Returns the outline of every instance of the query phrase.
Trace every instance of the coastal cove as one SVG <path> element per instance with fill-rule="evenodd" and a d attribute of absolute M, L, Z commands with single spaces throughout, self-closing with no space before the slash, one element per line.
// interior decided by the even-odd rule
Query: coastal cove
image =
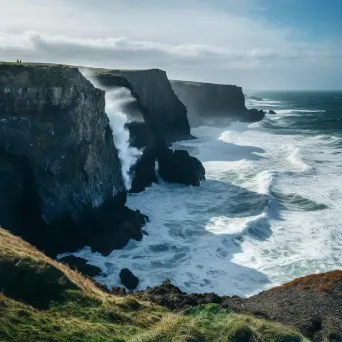
<path fill-rule="evenodd" d="M 49 341 L 132 341 L 196 341 L 273 342 L 339 341 L 342 337 L 341 301 L 342 269 L 341 245 L 342 199 L 336 185 L 340 182 L 342 145 L 341 122 L 342 92 L 251 92 L 245 95 L 239 86 L 183 81 L 170 81 L 163 69 L 122 70 L 51 64 L 2 62 L 0 66 L 0 305 L 0 341 Z"/>

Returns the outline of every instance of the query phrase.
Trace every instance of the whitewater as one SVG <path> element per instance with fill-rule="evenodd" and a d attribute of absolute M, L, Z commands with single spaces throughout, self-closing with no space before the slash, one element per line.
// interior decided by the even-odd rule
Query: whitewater
<path fill-rule="evenodd" d="M 129 195 L 127 205 L 133 209 L 138 209 L 151 218 L 144 228 L 148 234 L 141 242 L 130 241 L 124 249 L 114 251 L 107 257 L 94 253 L 87 247 L 74 254 L 89 260 L 90 264 L 100 267 L 104 273 L 95 279 L 110 287 L 120 284 L 119 271 L 126 266 L 140 279 L 139 289 L 157 285 L 167 279 L 187 292 L 214 292 L 220 295 L 248 296 L 303 275 L 342 268 L 342 203 L 340 187 L 342 140 L 339 115 L 334 112 L 335 108 L 340 108 L 340 94 L 323 95 L 317 101 L 315 94 L 307 95 L 272 93 L 260 95 L 266 98 L 262 101 L 249 101 L 247 106 L 275 110 L 277 114 L 268 114 L 263 121 L 251 124 L 222 122 L 193 128 L 192 133 L 198 139 L 174 143 L 174 148 L 187 150 L 202 161 L 206 169 L 207 179 L 199 188 L 166 183 L 161 180 L 141 193 Z M 332 107 L 328 109 L 328 100 Z"/>

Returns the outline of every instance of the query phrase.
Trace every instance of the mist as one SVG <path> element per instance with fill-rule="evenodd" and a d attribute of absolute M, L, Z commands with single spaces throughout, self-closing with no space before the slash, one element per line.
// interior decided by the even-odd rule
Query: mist
<path fill-rule="evenodd" d="M 142 153 L 139 149 L 130 146 L 129 142 L 130 138 L 130 133 L 126 126 L 129 121 L 129 115 L 125 111 L 125 106 L 129 103 L 136 101 L 132 95 L 129 89 L 122 87 L 108 90 L 100 85 L 87 69 L 81 69 L 80 72 L 96 87 L 105 91 L 105 111 L 109 120 L 110 126 L 113 132 L 113 141 L 118 151 L 118 155 L 121 162 L 122 175 L 126 189 L 130 191 L 132 180 L 132 176 L 130 172 L 131 167 L 135 164 L 137 160 Z"/>

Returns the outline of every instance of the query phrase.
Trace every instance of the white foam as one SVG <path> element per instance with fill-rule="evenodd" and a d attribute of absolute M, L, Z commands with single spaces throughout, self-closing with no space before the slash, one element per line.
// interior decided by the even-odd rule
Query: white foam
<path fill-rule="evenodd" d="M 124 106 L 129 103 L 135 101 L 129 89 L 121 87 L 113 89 L 107 89 L 101 86 L 87 69 L 80 69 L 80 72 L 96 87 L 105 90 L 105 110 L 108 117 L 111 128 L 113 132 L 113 137 L 114 143 L 118 151 L 118 155 L 121 162 L 122 175 L 126 189 L 130 190 L 132 181 L 130 171 L 131 167 L 135 164 L 142 152 L 136 148 L 130 146 L 129 143 L 130 135 L 129 131 L 125 126 L 128 121 L 128 116 L 124 110 Z"/>
<path fill-rule="evenodd" d="M 274 134 L 260 125 L 236 123 L 228 127 L 199 127 L 191 131 L 198 139 L 176 143 L 175 147 L 186 149 L 203 161 L 208 179 L 199 187 L 189 187 L 161 182 L 139 194 L 129 195 L 127 205 L 133 209 L 139 209 L 151 218 L 145 229 L 149 234 L 140 242 L 132 241 L 122 250 L 114 251 L 106 258 L 85 248 L 77 253 L 102 269 L 109 276 L 96 278 L 108 286 L 120 285 L 119 270 L 128 266 L 140 279 L 139 289 L 160 284 L 164 279 L 169 279 L 183 290 L 190 292 L 215 292 L 222 295 L 237 295 L 246 296 L 303 275 L 342 267 L 341 243 L 342 239 L 342 200 L 339 188 L 341 163 L 336 156 L 336 146 L 324 135 L 311 137 L 293 134 L 289 135 Z M 276 198 L 277 193 L 289 196 L 300 196 L 310 202 L 324 204 L 327 209 L 306 211 L 295 200 L 290 209 L 282 207 Z M 317 161 L 315 168 L 310 166 Z"/>
<path fill-rule="evenodd" d="M 316 113 L 325 112 L 325 110 L 307 109 L 279 109 L 281 110 L 277 110 L 277 114 L 285 114 L 302 113 Z"/>

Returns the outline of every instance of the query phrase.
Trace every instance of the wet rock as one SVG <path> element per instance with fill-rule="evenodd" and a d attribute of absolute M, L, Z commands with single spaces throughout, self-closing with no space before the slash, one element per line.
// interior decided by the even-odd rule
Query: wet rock
<path fill-rule="evenodd" d="M 155 172 L 156 156 L 154 150 L 146 147 L 142 155 L 138 160 L 134 166 L 132 172 L 133 170 L 133 178 L 131 187 L 130 192 L 137 193 L 143 191 L 146 187 L 151 185 L 153 182 L 157 182 L 157 178 Z"/>
<path fill-rule="evenodd" d="M 124 286 L 130 290 L 133 290 L 138 286 L 139 282 L 139 278 L 134 275 L 129 269 L 125 268 L 121 270 L 119 275 L 122 283 Z"/>
<path fill-rule="evenodd" d="M 170 149 L 166 149 L 158 155 L 159 174 L 165 181 L 169 182 L 173 182 L 188 185 L 199 186 L 201 181 L 205 180 L 205 170 L 201 162 L 197 158 L 190 156 L 188 152 L 183 150 L 177 150 L 173 151 Z"/>
<path fill-rule="evenodd" d="M 59 259 L 59 261 L 67 264 L 72 268 L 76 269 L 77 270 L 81 273 L 85 275 L 90 277 L 94 277 L 102 273 L 102 271 L 99 267 L 92 265 L 88 264 L 86 260 L 82 258 L 74 256 L 75 255 L 69 255 L 71 256 L 66 256 Z"/>
<path fill-rule="evenodd" d="M 277 114 L 275 111 L 271 110 L 270 109 L 268 113 L 271 114 Z"/>

